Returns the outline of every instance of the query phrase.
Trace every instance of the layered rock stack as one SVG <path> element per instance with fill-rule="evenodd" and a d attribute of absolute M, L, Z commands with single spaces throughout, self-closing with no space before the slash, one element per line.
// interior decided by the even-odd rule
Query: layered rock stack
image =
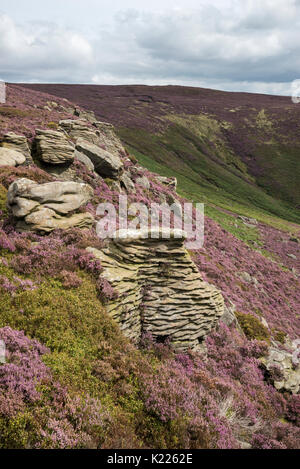
<path fill-rule="evenodd" d="M 143 232 L 137 231 L 119 231 L 104 251 L 88 248 L 96 257 L 100 259 L 104 268 L 103 276 L 108 280 L 118 295 L 116 299 L 111 300 L 107 305 L 108 312 L 119 324 L 124 333 L 134 341 L 138 343 L 143 332 L 150 332 L 156 340 L 170 339 L 176 349 L 183 350 L 198 347 L 202 340 L 215 325 L 224 312 L 224 302 L 221 293 L 213 286 L 203 281 L 199 272 L 184 247 L 184 233 L 179 230 L 171 230 L 171 238 L 167 240 L 165 230 L 159 230 L 152 238 L 148 237 L 148 231 Z"/>

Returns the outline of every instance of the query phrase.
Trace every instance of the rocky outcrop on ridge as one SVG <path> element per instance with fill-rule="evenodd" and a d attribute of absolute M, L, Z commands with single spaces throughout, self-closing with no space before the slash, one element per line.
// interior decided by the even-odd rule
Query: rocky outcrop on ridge
<path fill-rule="evenodd" d="M 150 239 L 148 231 L 124 231 L 120 230 L 103 252 L 93 248 L 86 248 L 100 259 L 105 271 L 101 275 L 109 281 L 118 296 L 107 304 L 107 309 L 109 313 L 119 324 L 124 333 L 134 341 L 138 342 L 143 332 L 149 332 L 157 340 L 163 340 L 168 337 L 176 349 L 183 350 L 198 347 L 202 340 L 215 325 L 224 312 L 224 302 L 221 293 L 213 286 L 203 281 L 199 272 L 184 247 L 184 233 L 179 230 L 171 230 L 171 239 L 167 239 L 164 230 L 157 230 Z"/>
<path fill-rule="evenodd" d="M 18 220 L 17 224 L 17 228 L 21 230 L 31 230 L 37 232 L 50 232 L 57 228 L 67 229 L 71 227 L 89 227 L 93 224 L 94 220 L 91 214 L 87 213 L 72 213 L 87 203 L 93 197 L 93 189 L 88 185 L 70 181 L 62 182 L 52 182 L 40 184 L 28 179 L 22 178 L 11 184 L 8 190 L 7 197 L 7 203 L 13 214 Z"/>

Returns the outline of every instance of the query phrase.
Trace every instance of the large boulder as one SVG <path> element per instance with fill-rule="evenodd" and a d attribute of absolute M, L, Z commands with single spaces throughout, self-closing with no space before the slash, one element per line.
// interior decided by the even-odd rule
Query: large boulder
<path fill-rule="evenodd" d="M 37 157 L 43 162 L 48 164 L 57 165 L 63 164 L 70 163 L 74 160 L 74 147 L 70 143 L 66 137 L 63 132 L 56 131 L 50 130 L 36 130 L 35 149 Z"/>
<path fill-rule="evenodd" d="M 0 167 L 3 166 L 16 166 L 21 165 L 25 163 L 26 159 L 24 155 L 18 151 L 17 151 L 7 148 L 0 147 Z"/>
<path fill-rule="evenodd" d="M 68 228 L 72 226 L 88 227 L 92 225 L 94 220 L 92 216 L 88 213 L 73 214 L 77 210 L 88 202 L 93 197 L 93 189 L 86 184 L 69 181 L 61 182 L 52 182 L 40 184 L 26 178 L 22 178 L 11 184 L 8 190 L 7 197 L 7 204 L 15 217 L 19 220 L 17 227 L 23 230 L 28 230 L 49 232 L 58 228 Z"/>
<path fill-rule="evenodd" d="M 100 147 L 81 138 L 76 141 L 76 150 L 80 153 L 82 153 L 88 157 L 94 164 L 95 170 L 99 175 L 113 179 L 117 179 L 119 176 L 123 167 L 123 163 L 120 157 L 105 150 Z"/>
<path fill-rule="evenodd" d="M 158 340 L 170 338 L 175 348 L 182 350 L 199 348 L 202 340 L 216 324 L 224 312 L 224 302 L 221 293 L 213 286 L 205 282 L 184 247 L 184 233 L 179 230 L 171 230 L 171 238 L 166 238 L 167 234 L 162 230 L 158 230 L 151 236 L 147 229 L 143 231 L 121 231 L 117 232 L 107 248 L 102 251 L 92 248 L 88 248 L 101 262 L 104 269 L 103 275 L 110 283 L 118 295 L 107 304 L 107 309 L 109 313 L 119 324 L 124 333 L 135 342 L 139 341 L 143 332 L 149 332 Z"/>
<path fill-rule="evenodd" d="M 21 153 L 25 156 L 26 162 L 28 165 L 33 163 L 30 150 L 27 139 L 24 135 L 20 135 L 16 134 L 13 132 L 9 132 L 3 136 L 2 141 L 0 145 L 1 147 L 6 148 L 17 151 Z"/>

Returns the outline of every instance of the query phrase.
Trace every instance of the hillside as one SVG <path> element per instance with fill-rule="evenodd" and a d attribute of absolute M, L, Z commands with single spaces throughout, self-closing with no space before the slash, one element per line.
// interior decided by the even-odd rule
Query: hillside
<path fill-rule="evenodd" d="M 0 339 L 6 347 L 5 360 L 0 361 L 0 448 L 149 448 L 226 449 L 231 448 L 298 449 L 300 440 L 299 413 L 300 368 L 297 348 L 300 329 L 299 304 L 299 194 L 297 184 L 299 110 L 285 98 L 234 94 L 184 88 L 110 87 L 55 85 L 8 85 L 7 103 L 0 106 Z M 189 199 L 207 202 L 204 247 L 189 251 L 184 248 L 184 239 L 156 240 L 116 236 L 113 240 L 100 240 L 95 229 L 101 217 L 97 210 L 98 204 L 110 202 L 118 210 L 121 195 L 127 195 L 129 203 L 176 203 L 181 206 Z M 276 150 L 277 160 L 270 165 L 268 148 Z"/>
<path fill-rule="evenodd" d="M 118 133 L 131 152 L 135 154 L 141 164 L 152 170 L 168 176 L 177 176 L 179 183 L 179 192 L 190 199 L 221 207 L 243 215 L 256 217 L 262 221 L 270 216 L 300 223 L 299 205 L 300 199 L 299 185 L 300 171 L 299 151 L 300 107 L 292 103 L 290 98 L 246 93 L 231 93 L 204 89 L 173 86 L 156 87 L 139 85 L 135 86 L 43 85 L 29 84 L 23 86 L 69 99 L 84 108 L 93 110 L 98 119 L 110 122 L 115 125 Z"/>

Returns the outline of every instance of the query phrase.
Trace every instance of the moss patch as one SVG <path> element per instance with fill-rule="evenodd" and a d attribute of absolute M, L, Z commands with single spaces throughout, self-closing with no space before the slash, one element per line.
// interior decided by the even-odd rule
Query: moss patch
<path fill-rule="evenodd" d="M 253 315 L 240 312 L 236 311 L 235 314 L 241 327 L 243 330 L 247 338 L 251 340 L 254 339 L 262 341 L 270 342 L 270 334 L 267 328 Z"/>

